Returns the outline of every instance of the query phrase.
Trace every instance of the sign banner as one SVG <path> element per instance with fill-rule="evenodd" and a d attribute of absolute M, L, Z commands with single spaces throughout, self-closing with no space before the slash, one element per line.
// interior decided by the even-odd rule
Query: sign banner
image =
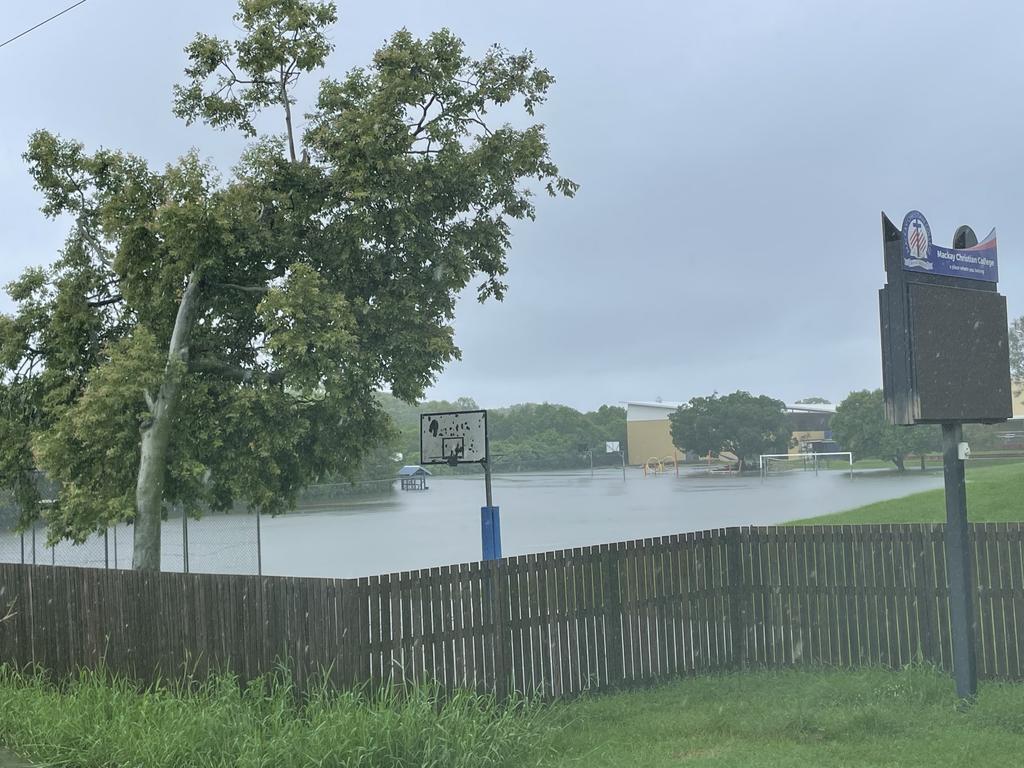
<path fill-rule="evenodd" d="M 995 228 L 983 241 L 972 247 L 961 249 L 941 247 L 932 243 L 930 228 L 923 214 L 917 211 L 910 211 L 904 218 L 902 229 L 903 251 L 903 270 L 908 271 L 986 281 L 994 283 L 998 281 L 997 244 Z"/>

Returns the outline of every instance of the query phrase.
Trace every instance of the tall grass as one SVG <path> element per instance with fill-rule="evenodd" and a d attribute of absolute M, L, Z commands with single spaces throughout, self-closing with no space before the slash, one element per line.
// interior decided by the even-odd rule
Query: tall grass
<path fill-rule="evenodd" d="M 498 705 L 493 698 L 464 692 L 442 698 L 434 688 L 422 687 L 402 692 L 391 688 L 371 697 L 361 692 L 330 693 L 324 687 L 298 701 L 286 674 L 273 675 L 242 687 L 233 676 L 219 676 L 202 685 L 157 685 L 141 689 L 127 680 L 99 672 L 83 672 L 76 678 L 55 684 L 40 673 L 22 673 L 0 664 L 0 744 L 37 763 L 92 768 L 139 766 L 154 768 L 335 766 L 348 768 L 407 767 L 484 768 L 536 764 L 546 752 L 552 727 L 542 709 L 525 703 Z"/>

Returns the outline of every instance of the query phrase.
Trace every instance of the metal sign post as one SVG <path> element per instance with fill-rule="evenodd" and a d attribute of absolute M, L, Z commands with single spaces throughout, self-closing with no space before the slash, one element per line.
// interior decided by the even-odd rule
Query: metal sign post
<path fill-rule="evenodd" d="M 493 504 L 489 441 L 486 410 L 421 414 L 420 464 L 447 464 L 454 467 L 460 464 L 479 464 L 484 469 L 486 506 L 481 507 L 481 523 L 482 557 L 484 561 L 500 559 L 502 555 L 500 525 L 500 509 Z"/>
<path fill-rule="evenodd" d="M 947 570 L 950 587 L 950 620 L 952 632 L 953 660 L 953 672 L 958 695 L 964 699 L 973 699 L 977 690 L 977 674 L 970 566 L 971 557 L 967 514 L 964 460 L 959 456 L 962 442 L 962 425 L 954 423 L 942 424 L 946 518 L 945 541 Z"/>
<path fill-rule="evenodd" d="M 965 226 L 956 229 L 952 248 L 933 245 L 928 221 L 919 211 L 910 211 L 899 230 L 883 213 L 883 242 L 887 285 L 879 292 L 884 392 L 887 418 L 894 425 L 942 424 L 946 513 L 945 542 L 955 683 L 958 696 L 971 701 L 977 692 L 976 631 L 972 602 L 971 561 L 964 465 L 970 449 L 962 440 L 963 423 L 998 423 L 1012 417 L 1006 301 L 997 291 L 998 269 L 995 230 L 980 244 L 973 230 Z"/>

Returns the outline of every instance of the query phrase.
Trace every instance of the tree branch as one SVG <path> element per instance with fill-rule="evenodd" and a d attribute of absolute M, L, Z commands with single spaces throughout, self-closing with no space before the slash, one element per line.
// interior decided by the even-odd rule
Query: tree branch
<path fill-rule="evenodd" d="M 120 293 L 106 299 L 87 301 L 87 306 L 91 308 L 97 308 L 115 304 L 123 300 L 123 297 Z"/>
<path fill-rule="evenodd" d="M 210 282 L 214 287 L 235 290 L 248 293 L 264 294 L 270 291 L 270 286 L 250 286 L 232 283 Z"/>
<path fill-rule="evenodd" d="M 418 136 L 423 127 L 427 117 L 429 109 L 432 106 L 436 99 L 436 94 L 433 94 L 427 102 L 422 107 L 422 115 L 415 127 L 412 134 L 414 136 Z"/>
<path fill-rule="evenodd" d="M 272 385 L 279 385 L 285 378 L 285 371 L 279 370 L 268 372 L 257 369 L 248 369 L 213 357 L 201 357 L 190 362 L 189 367 L 190 372 L 201 373 L 210 373 L 240 383 L 250 383 L 262 381 Z"/>

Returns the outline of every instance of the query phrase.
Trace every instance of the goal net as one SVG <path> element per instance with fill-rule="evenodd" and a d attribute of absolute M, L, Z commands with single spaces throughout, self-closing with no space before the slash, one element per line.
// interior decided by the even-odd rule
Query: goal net
<path fill-rule="evenodd" d="M 852 478 L 853 457 L 851 452 L 825 452 L 821 453 L 802 453 L 761 455 L 759 459 L 760 472 L 763 477 L 785 474 L 796 471 L 810 471 L 816 473 L 821 470 L 842 468 L 848 470 Z"/>

